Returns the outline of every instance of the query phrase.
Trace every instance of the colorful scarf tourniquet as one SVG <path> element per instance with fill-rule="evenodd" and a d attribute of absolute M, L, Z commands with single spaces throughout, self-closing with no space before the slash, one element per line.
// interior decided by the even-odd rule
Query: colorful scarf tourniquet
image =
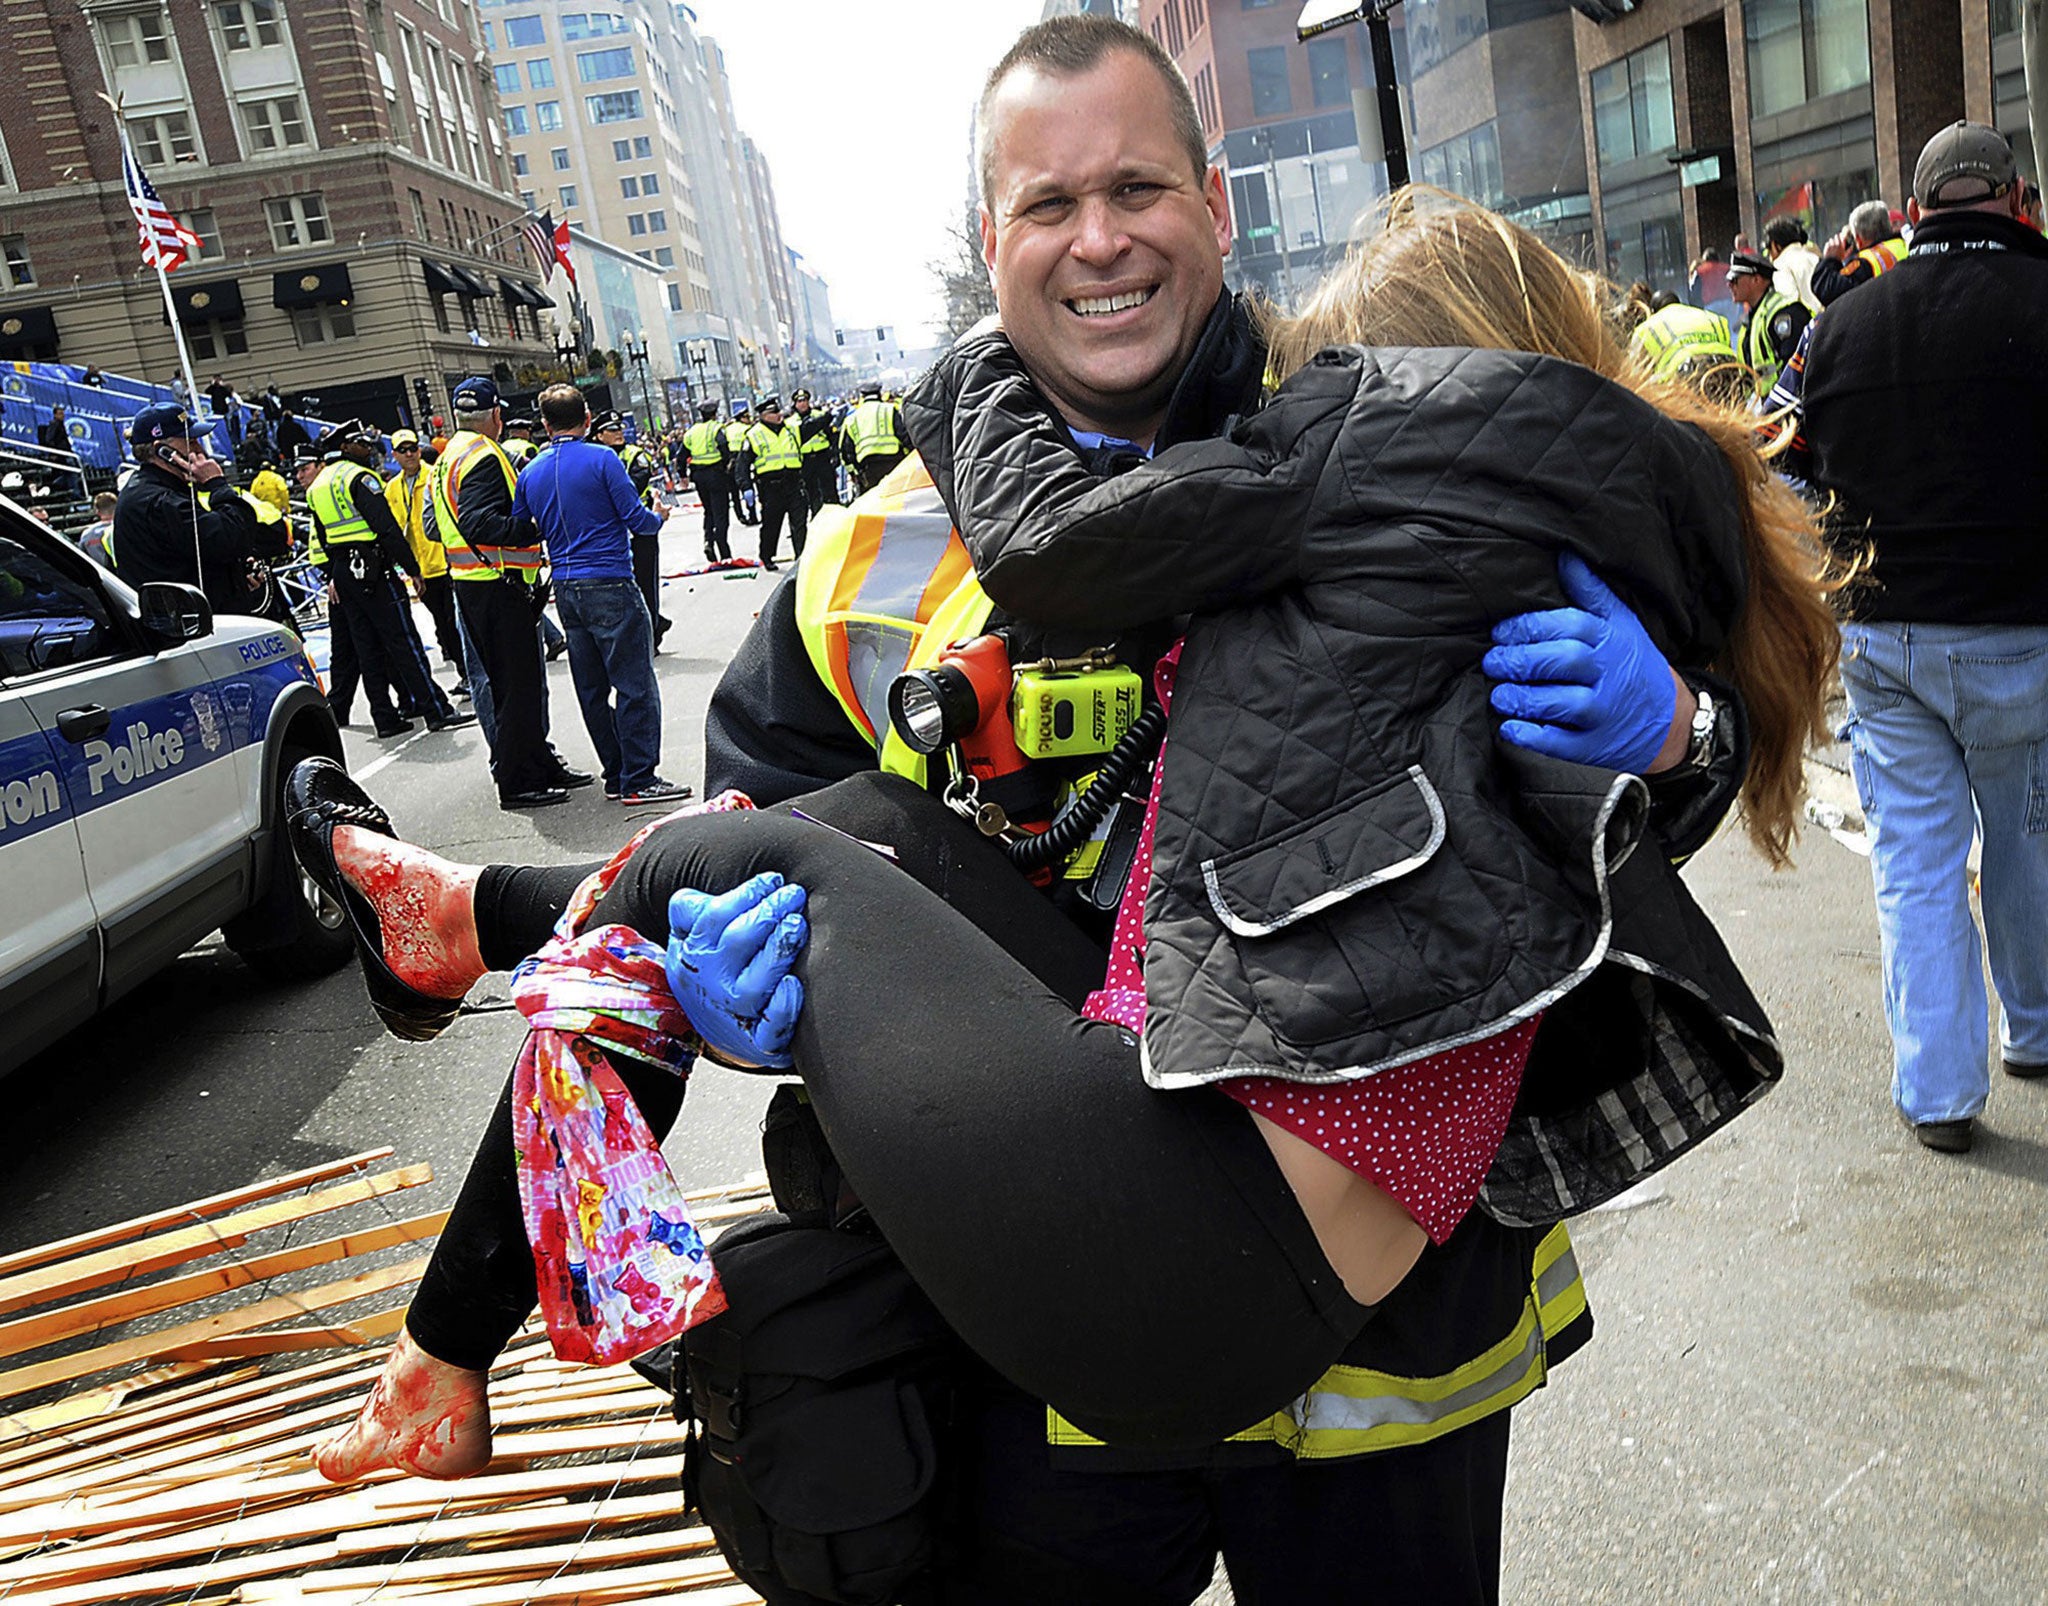
<path fill-rule="evenodd" d="M 698 1043 L 668 987 L 661 945 L 620 924 L 580 930 L 599 900 L 647 836 L 677 818 L 752 808 L 746 796 L 731 791 L 648 825 L 577 889 L 548 943 L 516 969 L 511 994 L 531 1027 L 515 1069 L 514 1137 L 522 1212 L 534 1259 L 541 1306 L 556 1356 L 605 1366 L 643 1353 L 724 1309 L 726 1301 L 685 1199 L 645 1120 L 604 1056 L 610 1051 L 687 1075 Z"/>

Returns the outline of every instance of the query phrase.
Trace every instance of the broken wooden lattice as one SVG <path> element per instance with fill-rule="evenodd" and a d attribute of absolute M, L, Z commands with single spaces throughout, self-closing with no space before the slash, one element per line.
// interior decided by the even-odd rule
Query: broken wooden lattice
<path fill-rule="evenodd" d="M 338 1488 L 312 1469 L 310 1446 L 352 1418 L 370 1389 L 444 1214 L 404 1215 L 404 1192 L 432 1180 L 427 1166 L 375 1169 L 393 1153 L 385 1148 L 0 1258 L 0 1412 L 0 1503 L 0 1601 L 15 1606 L 308 1602 L 331 1606 L 416 1600 L 456 1606 L 622 1602 L 730 1606 L 759 1599 L 731 1576 L 703 1527 L 684 1521 L 679 1492 L 681 1436 L 663 1396 L 628 1369 L 564 1366 L 532 1330 L 510 1347 L 491 1376 L 496 1459 L 477 1477 L 446 1483 L 390 1474 Z M 766 1207 L 758 1189 L 726 1188 L 691 1196 L 706 1229 Z"/>

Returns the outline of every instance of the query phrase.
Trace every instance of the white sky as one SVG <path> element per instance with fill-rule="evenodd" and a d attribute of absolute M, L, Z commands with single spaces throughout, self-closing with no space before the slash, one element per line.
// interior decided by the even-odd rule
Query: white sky
<path fill-rule="evenodd" d="M 928 262 L 946 251 L 945 231 L 958 220 L 967 196 L 971 111 L 985 75 L 1019 32 L 1040 17 L 1039 0 L 691 0 L 702 30 L 717 38 L 725 53 L 737 117 L 771 165 L 784 237 L 829 284 L 833 316 L 840 325 L 895 324 L 905 345 L 921 344 L 940 307 Z M 860 178 L 861 168 L 879 165 L 894 173 L 886 184 Z"/>

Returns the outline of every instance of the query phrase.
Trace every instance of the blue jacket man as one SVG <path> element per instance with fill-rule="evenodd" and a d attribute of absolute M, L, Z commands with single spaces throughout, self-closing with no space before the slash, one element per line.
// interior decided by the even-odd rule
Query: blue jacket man
<path fill-rule="evenodd" d="M 630 806 L 675 802 L 691 793 L 658 775 L 661 734 L 660 695 L 654 671 L 654 629 L 632 568 L 632 535 L 659 532 L 661 517 L 645 507 L 617 455 L 585 438 L 590 421 L 586 403 L 573 386 L 560 385 L 541 393 L 540 407 L 549 442 L 520 475 L 513 503 L 514 516 L 531 518 L 541 532 L 552 571 L 554 593 L 567 638 L 571 672 L 585 724 L 599 757 L 606 796 Z"/>

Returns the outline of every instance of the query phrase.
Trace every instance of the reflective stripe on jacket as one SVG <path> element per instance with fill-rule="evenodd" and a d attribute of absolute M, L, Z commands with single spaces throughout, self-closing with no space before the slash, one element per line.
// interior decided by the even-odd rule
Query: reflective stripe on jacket
<path fill-rule="evenodd" d="M 479 463 L 492 462 L 503 475 L 508 491 L 516 484 L 517 470 L 496 441 L 475 432 L 463 431 L 451 439 L 432 471 L 431 496 L 451 578 L 461 581 L 493 581 L 508 573 L 530 580 L 538 575 L 542 554 L 539 546 L 514 548 L 492 547 L 472 548 L 462 536 L 458 514 L 462 481 Z"/>
<path fill-rule="evenodd" d="M 895 678 L 909 668 L 930 666 L 950 643 L 979 635 L 992 609 L 932 481 L 913 459 L 898 476 L 845 509 L 828 503 L 813 521 L 797 579 L 797 622 L 817 674 L 854 725 L 877 748 L 880 768 L 926 784 L 926 760 L 902 742 L 887 719 L 887 693 Z"/>
<path fill-rule="evenodd" d="M 351 487 L 357 477 L 368 475 L 381 495 L 383 483 L 370 471 L 345 458 L 324 467 L 307 492 L 307 503 L 318 520 L 324 543 L 328 546 L 375 543 L 377 535 L 354 502 Z"/>
<path fill-rule="evenodd" d="M 753 455 L 753 470 L 758 475 L 793 471 L 801 468 L 801 441 L 796 429 L 786 422 L 778 429 L 772 429 L 762 424 L 753 425 L 746 433 L 745 442 Z"/>
<path fill-rule="evenodd" d="M 1653 374 L 1660 379 L 1674 378 L 1687 364 L 1695 361 L 1732 363 L 1737 359 L 1728 321 L 1715 313 L 1680 303 L 1651 315 L 1635 332 L 1631 341 L 1649 363 Z"/>
<path fill-rule="evenodd" d="M 1766 397 L 1775 384 L 1784 362 L 1777 354 L 1768 327 L 1776 314 L 1792 300 L 1773 288 L 1751 310 L 1740 333 L 1740 356 L 1755 374 L 1755 393 L 1758 398 Z"/>
<path fill-rule="evenodd" d="M 692 469 L 722 466 L 726 459 L 723 431 L 716 421 L 707 420 L 698 423 L 685 432 L 684 443 Z"/>
<path fill-rule="evenodd" d="M 1855 257 L 1866 264 L 1874 278 L 1899 265 L 1908 256 L 1908 247 L 1902 238 L 1895 237 L 1858 251 Z"/>
<path fill-rule="evenodd" d="M 899 415 L 893 403 L 872 399 L 860 402 L 848 417 L 843 431 L 852 444 L 856 459 L 863 462 L 874 456 L 905 451 L 908 447 L 898 428 Z"/>

